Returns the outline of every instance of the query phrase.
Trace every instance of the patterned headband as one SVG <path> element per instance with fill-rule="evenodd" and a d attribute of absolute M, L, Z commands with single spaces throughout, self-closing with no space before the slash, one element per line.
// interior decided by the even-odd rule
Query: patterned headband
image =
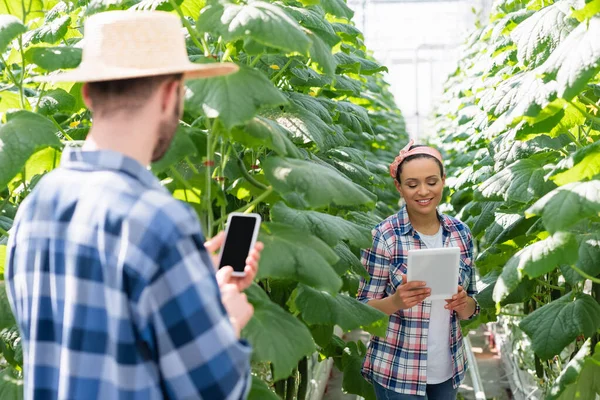
<path fill-rule="evenodd" d="M 400 184 L 396 178 L 399 165 L 408 157 L 414 155 L 420 154 L 424 154 L 429 155 L 435 158 L 441 163 L 443 164 L 443 160 L 441 155 L 439 151 L 430 147 L 419 147 L 409 150 L 414 144 L 414 140 L 411 139 L 407 145 L 401 150 L 400 150 L 399 154 L 390 165 L 389 169 L 391 177 L 393 177 L 396 188 L 400 191 L 401 187 Z"/>

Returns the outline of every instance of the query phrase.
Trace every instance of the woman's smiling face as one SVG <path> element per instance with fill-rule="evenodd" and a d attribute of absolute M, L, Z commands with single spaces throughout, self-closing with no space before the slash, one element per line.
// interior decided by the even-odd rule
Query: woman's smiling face
<path fill-rule="evenodd" d="M 436 214 L 436 207 L 440 204 L 445 182 L 445 177 L 441 176 L 440 166 L 434 159 L 427 157 L 423 157 L 407 161 L 402 164 L 402 169 L 400 173 L 400 181 L 401 187 L 400 192 L 406 203 L 407 209 L 410 213 L 414 213 L 424 215 Z"/>

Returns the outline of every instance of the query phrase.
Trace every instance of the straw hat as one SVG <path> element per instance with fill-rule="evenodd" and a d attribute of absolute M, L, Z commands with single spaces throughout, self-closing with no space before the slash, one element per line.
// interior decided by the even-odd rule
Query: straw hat
<path fill-rule="evenodd" d="M 72 70 L 52 75 L 39 77 L 35 80 L 47 82 L 88 82 L 114 80 L 162 75 L 183 73 L 186 79 L 205 78 L 230 74 L 238 70 L 237 64 L 230 63 L 194 64 L 188 59 L 182 27 L 179 17 L 166 12 L 156 11 L 109 11 L 93 15 L 85 21 L 84 30 L 85 34 L 84 39 L 82 61 L 78 67 Z"/>

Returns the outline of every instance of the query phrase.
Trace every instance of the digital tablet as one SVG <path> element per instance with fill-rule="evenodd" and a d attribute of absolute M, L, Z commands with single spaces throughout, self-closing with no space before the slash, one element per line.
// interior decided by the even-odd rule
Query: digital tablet
<path fill-rule="evenodd" d="M 460 256 L 460 249 L 456 247 L 448 248 L 422 249 L 408 251 L 407 269 L 407 281 L 424 281 L 431 290 L 431 294 L 428 298 L 429 300 L 450 299 L 458 290 L 458 283 Z"/>

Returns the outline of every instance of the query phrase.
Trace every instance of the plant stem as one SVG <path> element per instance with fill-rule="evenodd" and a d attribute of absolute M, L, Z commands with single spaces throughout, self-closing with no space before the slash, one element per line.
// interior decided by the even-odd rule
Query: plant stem
<path fill-rule="evenodd" d="M 0 226 L 0 235 L 5 236 L 9 236 L 8 232 L 2 228 Z"/>
<path fill-rule="evenodd" d="M 203 47 L 202 45 L 196 36 L 196 32 L 184 15 L 183 12 L 175 0 L 169 0 L 169 2 L 179 15 L 182 22 L 189 34 L 192 40 L 196 46 L 200 49 Z"/>
<path fill-rule="evenodd" d="M 541 279 L 536 279 L 538 283 L 539 283 L 544 286 L 555 290 L 560 290 L 561 292 L 565 292 L 565 288 L 559 286 L 553 285 Z"/>
<path fill-rule="evenodd" d="M 298 387 L 297 398 L 299 400 L 305 400 L 306 398 L 308 383 L 308 366 L 307 357 L 303 357 L 300 361 L 298 365 L 299 376 L 300 380 Z"/>
<path fill-rule="evenodd" d="M 267 190 L 268 187 L 260 182 L 259 182 L 253 177 L 249 174 L 243 161 L 240 157 L 236 154 L 238 166 L 242 174 L 247 181 L 254 186 L 258 188 L 263 190 Z"/>
<path fill-rule="evenodd" d="M 571 101 L 569 101 L 569 105 L 570 104 L 578 110 L 582 115 L 588 119 L 593 121 L 597 123 L 600 123 L 600 118 L 596 117 L 589 113 L 585 109 L 581 109 L 578 105 Z"/>
<path fill-rule="evenodd" d="M 284 66 L 271 80 L 273 83 L 276 83 L 281 76 L 282 76 L 285 71 L 293 61 L 293 58 L 290 58 L 286 64 Z"/>
<path fill-rule="evenodd" d="M 53 116 L 48 116 L 48 117 L 53 123 L 65 138 L 70 141 L 74 141 L 73 140 L 64 130 L 58 123 L 54 118 Z"/>
<path fill-rule="evenodd" d="M 190 168 L 194 173 L 195 174 L 199 174 L 199 172 L 197 168 L 195 166 L 190 160 L 189 157 L 186 156 L 185 159 L 186 162 Z"/>
<path fill-rule="evenodd" d="M 23 85 L 25 73 L 25 61 L 23 47 L 22 40 L 22 36 L 20 35 L 18 39 L 21 57 L 22 57 L 22 64 L 21 68 L 22 68 L 21 72 L 19 88 L 21 108 L 25 110 L 25 105 L 24 90 Z M 24 18 L 25 20 L 25 15 Z"/>
<path fill-rule="evenodd" d="M 20 87 L 20 83 L 16 78 L 12 72 L 2 54 L 0 54 L 0 60 L 5 66 L 7 72 L 15 86 Z"/>
<path fill-rule="evenodd" d="M 252 61 L 249 65 L 251 68 L 256 66 L 260 60 L 264 53 L 260 53 L 262 54 L 257 55 Z"/>
<path fill-rule="evenodd" d="M 294 398 L 295 393 L 296 389 L 296 377 L 297 371 L 298 370 L 294 369 L 291 376 L 287 378 L 286 391 L 286 395 L 285 399 L 288 400 L 293 400 Z"/>
<path fill-rule="evenodd" d="M 594 277 L 586 273 L 580 269 L 573 265 L 570 265 L 570 267 L 574 270 L 580 275 L 585 278 L 588 279 L 594 283 L 599 284 L 600 284 L 600 278 Z"/>
<path fill-rule="evenodd" d="M 204 55 L 205 57 L 209 57 L 211 55 L 210 50 L 210 48 L 205 38 L 201 36 L 200 40 L 202 44 L 202 46 L 204 50 Z"/>
<path fill-rule="evenodd" d="M 226 49 L 221 59 L 222 62 L 227 60 L 228 58 L 231 62 L 230 52 L 231 54 L 231 47 L 230 47 Z"/>
<path fill-rule="evenodd" d="M 206 184 L 205 199 L 207 211 L 207 225 L 208 232 L 206 232 L 207 238 L 211 239 L 212 235 L 213 217 L 211 195 L 212 178 L 211 169 L 213 150 L 211 141 L 216 129 L 212 129 L 217 125 L 212 126 L 210 121 L 207 117 L 206 121 L 207 127 L 207 142 L 206 165 L 206 169 L 205 174 Z"/>
<path fill-rule="evenodd" d="M 235 212 L 242 212 L 246 213 L 253 209 L 256 205 L 262 201 L 267 197 L 273 192 L 273 188 L 268 186 L 267 190 L 247 204 L 234 211 Z M 212 224 L 215 226 L 221 223 L 227 219 L 227 218 L 226 214 Z"/>

